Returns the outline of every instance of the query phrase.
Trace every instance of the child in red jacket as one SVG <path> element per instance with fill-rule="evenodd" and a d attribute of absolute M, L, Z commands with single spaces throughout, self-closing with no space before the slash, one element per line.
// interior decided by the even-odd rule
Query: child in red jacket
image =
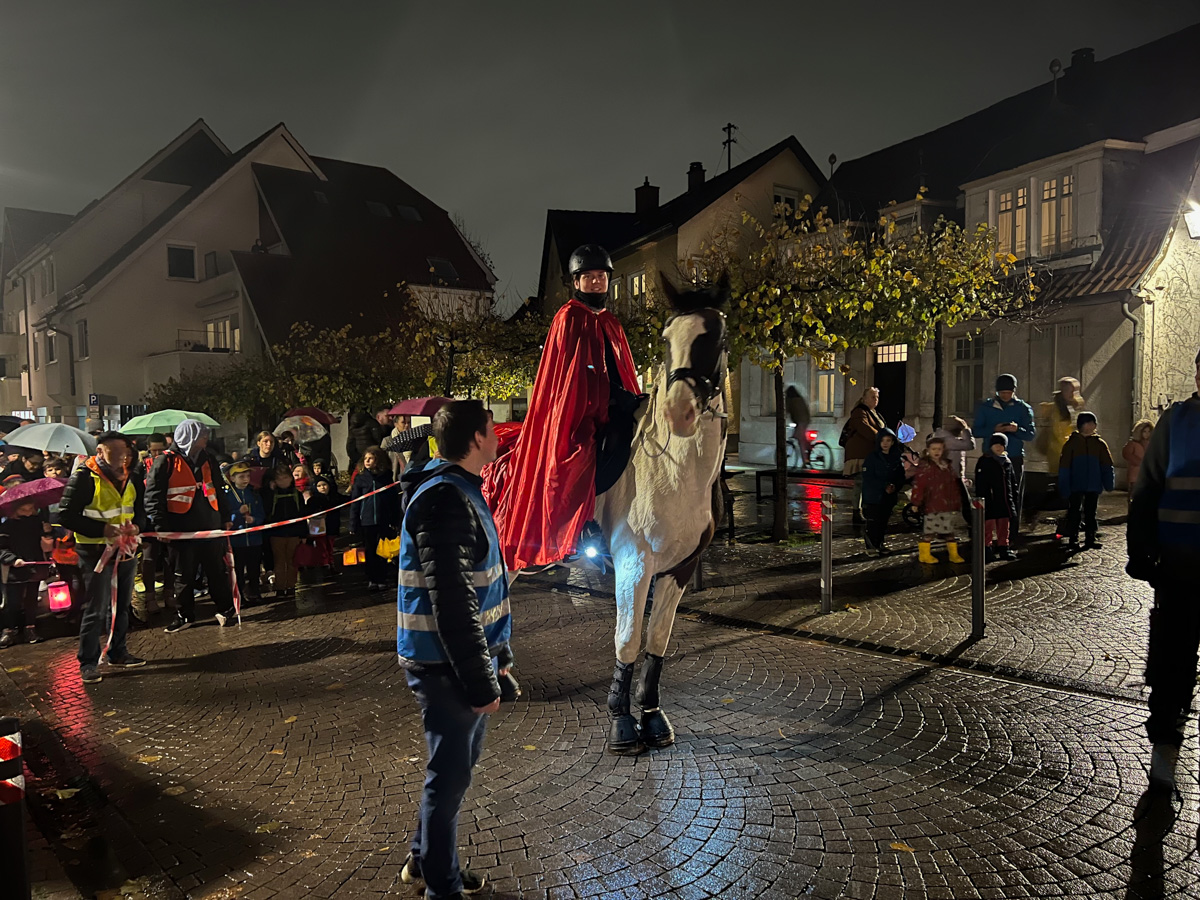
<path fill-rule="evenodd" d="M 949 561 L 953 563 L 966 562 L 958 553 L 956 526 L 961 520 L 962 496 L 960 485 L 961 479 L 946 454 L 944 438 L 934 437 L 929 439 L 926 449 L 915 476 L 911 502 L 924 516 L 924 533 L 919 545 L 919 559 L 921 563 L 932 564 L 938 561 L 932 554 L 932 542 L 936 539 L 945 540 Z"/>

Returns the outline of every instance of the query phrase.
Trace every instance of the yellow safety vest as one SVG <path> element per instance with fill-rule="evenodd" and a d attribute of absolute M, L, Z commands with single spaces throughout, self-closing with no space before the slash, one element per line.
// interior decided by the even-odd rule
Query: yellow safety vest
<path fill-rule="evenodd" d="M 88 459 L 85 464 L 92 475 L 94 486 L 93 498 L 83 512 L 86 517 L 106 524 L 121 525 L 132 521 L 135 513 L 136 489 L 132 476 L 127 480 L 123 493 L 118 491 L 115 485 L 101 473 L 94 457 Z M 77 543 L 90 544 L 103 544 L 107 542 L 104 537 L 94 538 L 77 533 L 76 538 Z"/>

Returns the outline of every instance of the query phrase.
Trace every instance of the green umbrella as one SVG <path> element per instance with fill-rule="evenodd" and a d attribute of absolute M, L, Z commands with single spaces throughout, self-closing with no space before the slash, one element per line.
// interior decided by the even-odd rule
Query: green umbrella
<path fill-rule="evenodd" d="M 177 425 L 186 419 L 194 419 L 205 425 L 215 428 L 221 425 L 216 420 L 202 413 L 173 409 L 166 409 L 135 417 L 121 426 L 120 431 L 125 434 L 145 435 L 158 432 L 165 433 L 172 432 Z"/>

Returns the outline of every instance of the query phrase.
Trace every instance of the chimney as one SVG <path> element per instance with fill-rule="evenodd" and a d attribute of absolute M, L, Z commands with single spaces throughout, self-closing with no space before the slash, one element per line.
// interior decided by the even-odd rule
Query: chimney
<path fill-rule="evenodd" d="M 1071 70 L 1077 74 L 1083 74 L 1093 66 L 1095 62 L 1094 48 L 1088 47 L 1073 50 L 1070 64 Z"/>
<path fill-rule="evenodd" d="M 650 184 L 647 176 L 643 184 L 635 189 L 635 214 L 640 215 L 647 215 L 657 210 L 659 206 L 659 187 Z"/>
<path fill-rule="evenodd" d="M 688 182 L 688 193 L 702 187 L 705 182 L 706 173 L 701 162 L 695 161 L 690 163 L 689 169 L 687 174 Z"/>

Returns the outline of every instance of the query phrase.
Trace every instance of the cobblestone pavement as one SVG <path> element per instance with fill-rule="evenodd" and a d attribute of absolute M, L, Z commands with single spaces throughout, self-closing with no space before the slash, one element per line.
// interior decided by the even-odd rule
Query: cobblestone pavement
<path fill-rule="evenodd" d="M 664 675 L 664 702 L 679 735 L 677 745 L 632 759 L 604 755 L 605 698 L 612 664 L 612 597 L 543 576 L 514 588 L 515 648 L 525 697 L 496 714 L 460 827 L 465 858 L 489 875 L 494 897 L 874 898 L 1189 897 L 1200 875 L 1195 738 L 1190 735 L 1181 797 L 1147 805 L 1142 704 L 850 647 L 685 619 L 678 621 Z M 240 628 L 197 627 L 170 637 L 157 630 L 135 633 L 130 648 L 153 662 L 143 670 L 108 672 L 100 685 L 81 685 L 69 638 L 3 652 L 2 703 L 25 719 L 34 814 L 70 874 L 93 890 L 125 884 L 128 897 L 289 898 L 417 896 L 398 879 L 421 782 L 424 750 L 417 713 L 394 657 L 394 606 L 369 600 L 353 586 L 302 591 L 299 598 L 251 610 Z"/>

